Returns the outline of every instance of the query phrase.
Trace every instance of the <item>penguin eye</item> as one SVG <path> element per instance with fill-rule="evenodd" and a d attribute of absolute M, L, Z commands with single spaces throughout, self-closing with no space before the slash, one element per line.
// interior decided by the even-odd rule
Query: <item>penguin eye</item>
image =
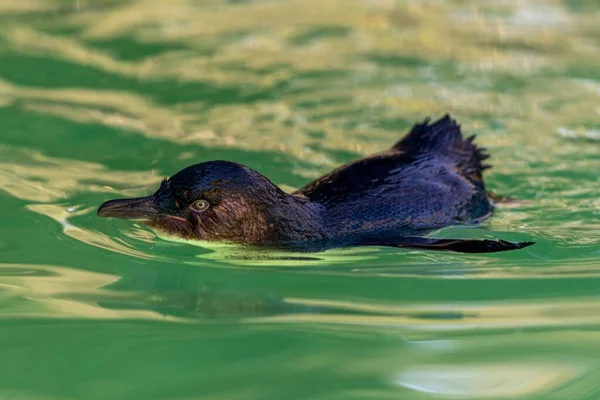
<path fill-rule="evenodd" d="M 201 199 L 193 202 L 190 206 L 193 210 L 200 212 L 206 211 L 210 206 L 210 204 L 207 200 Z"/>

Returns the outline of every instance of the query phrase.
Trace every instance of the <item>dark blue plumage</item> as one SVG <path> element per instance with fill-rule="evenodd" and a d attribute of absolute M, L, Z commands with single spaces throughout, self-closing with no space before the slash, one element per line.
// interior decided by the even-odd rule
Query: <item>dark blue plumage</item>
<path fill-rule="evenodd" d="M 472 143 L 472 139 L 463 140 L 459 127 L 448 115 L 433 124 L 425 123 L 415 126 L 407 136 L 388 150 L 360 159 L 337 169 L 295 193 L 297 195 L 303 195 L 327 208 L 330 222 L 334 223 L 342 221 L 339 228 L 345 230 L 395 228 L 407 233 L 423 230 L 429 230 L 460 223 L 475 223 L 488 216 L 492 210 L 482 179 L 483 166 L 481 162 L 486 156 Z"/>
<path fill-rule="evenodd" d="M 154 195 L 145 198 L 109 201 L 100 207 L 98 215 L 140 220 L 155 229 L 184 238 L 241 243 L 304 251 L 313 251 L 336 247 L 360 245 L 378 245 L 472 252 L 484 252 L 509 250 L 523 247 L 532 243 L 510 243 L 503 241 L 431 239 L 421 237 L 436 229 L 452 225 L 477 223 L 491 215 L 492 207 L 485 188 L 481 172 L 490 166 L 481 163 L 488 156 L 473 143 L 474 135 L 464 140 L 459 127 L 448 115 L 433 123 L 428 120 L 415 126 L 405 137 L 389 149 L 342 166 L 292 194 L 285 193 L 261 174 L 243 165 L 227 161 L 214 161 L 194 165 L 184 169 L 165 181 Z"/>

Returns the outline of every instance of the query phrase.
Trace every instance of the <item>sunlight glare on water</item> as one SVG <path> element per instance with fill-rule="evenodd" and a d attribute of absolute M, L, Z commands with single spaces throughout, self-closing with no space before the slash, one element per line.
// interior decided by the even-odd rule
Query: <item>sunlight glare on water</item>
<path fill-rule="evenodd" d="M 45 399 L 484 399 L 599 398 L 600 296 L 600 4 L 591 0 L 489 1 L 315 0 L 170 0 L 41 0 L 21 2 L 0 0 L 0 367 L 0 398 Z M 355 248 L 315 254 L 251 253 L 236 246 L 173 241 L 133 222 L 97 218 L 95 209 L 107 199 L 152 193 L 162 179 L 191 164 L 220 158 L 247 164 L 290 192 L 346 161 L 389 147 L 417 121 L 449 113 L 491 153 L 493 168 L 485 173 L 488 188 L 512 199 L 480 227 L 450 227 L 435 234 L 440 237 L 491 238 L 536 242 L 535 246 L 513 252 L 478 255 L 375 248 Z"/>

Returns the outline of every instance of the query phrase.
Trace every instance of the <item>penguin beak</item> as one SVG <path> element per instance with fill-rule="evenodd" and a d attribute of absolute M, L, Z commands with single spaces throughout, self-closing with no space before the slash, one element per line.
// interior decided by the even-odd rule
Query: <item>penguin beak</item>
<path fill-rule="evenodd" d="M 155 218 L 161 214 L 155 205 L 153 196 L 139 198 L 110 200 L 101 205 L 96 214 L 101 217 L 108 217 L 131 220 L 147 220 Z"/>

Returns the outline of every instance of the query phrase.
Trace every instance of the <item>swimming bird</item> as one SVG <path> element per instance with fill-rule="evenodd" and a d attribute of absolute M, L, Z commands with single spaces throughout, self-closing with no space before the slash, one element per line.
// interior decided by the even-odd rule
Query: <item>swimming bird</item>
<path fill-rule="evenodd" d="M 491 216 L 493 204 L 483 182 L 483 171 L 491 166 L 482 163 L 489 155 L 474 144 L 475 135 L 463 139 L 460 127 L 448 114 L 433 123 L 428 119 L 415 125 L 407 135 L 390 148 L 344 165 L 292 193 L 285 192 L 260 173 L 244 165 L 229 161 L 211 161 L 189 166 L 164 181 L 155 193 L 146 197 L 106 201 L 98 210 L 98 216 L 137 220 L 161 233 L 184 239 L 226 242 L 286 250 L 307 252 L 353 246 L 386 246 L 477 253 L 520 249 L 534 243 L 530 242 L 508 242 L 503 240 L 439 239 L 424 236 L 438 229 L 454 225 L 476 224 Z"/>

